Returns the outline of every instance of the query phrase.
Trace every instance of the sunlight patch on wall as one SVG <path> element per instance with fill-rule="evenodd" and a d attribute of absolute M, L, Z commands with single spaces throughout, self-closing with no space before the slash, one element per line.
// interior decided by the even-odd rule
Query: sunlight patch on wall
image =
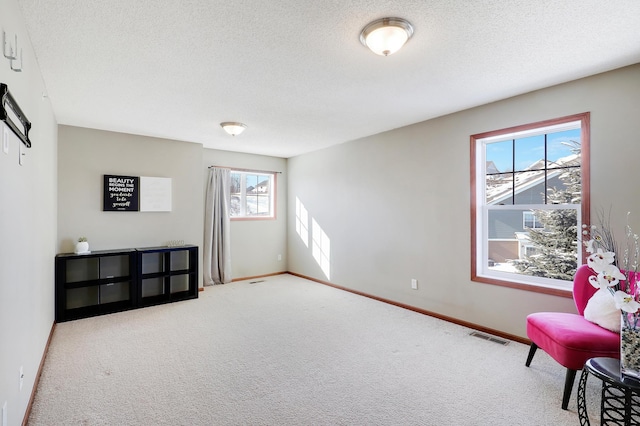
<path fill-rule="evenodd" d="M 312 234 L 313 244 L 312 253 L 314 258 L 327 278 L 330 279 L 330 239 L 322 229 L 315 219 L 312 219 Z"/>
<path fill-rule="evenodd" d="M 308 214 L 306 209 L 299 199 L 300 198 L 296 197 L 296 217 L 295 224 L 297 233 L 306 247 L 309 247 Z"/>

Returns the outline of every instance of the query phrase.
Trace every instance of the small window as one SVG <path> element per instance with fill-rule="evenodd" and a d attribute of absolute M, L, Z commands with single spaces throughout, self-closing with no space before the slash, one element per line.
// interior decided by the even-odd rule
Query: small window
<path fill-rule="evenodd" d="M 271 219 L 275 218 L 275 184 L 276 180 L 275 173 L 267 172 L 261 172 L 241 171 L 231 170 L 231 186 L 230 190 L 231 204 L 230 215 L 232 219 Z"/>
<path fill-rule="evenodd" d="M 544 225 L 536 216 L 534 212 L 530 211 L 523 211 L 523 229 L 543 229 Z"/>

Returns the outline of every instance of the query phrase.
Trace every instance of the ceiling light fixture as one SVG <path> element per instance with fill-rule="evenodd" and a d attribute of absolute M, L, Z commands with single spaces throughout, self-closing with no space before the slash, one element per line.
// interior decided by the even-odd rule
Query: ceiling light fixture
<path fill-rule="evenodd" d="M 413 27 L 407 20 L 400 18 L 382 18 L 367 24 L 360 33 L 360 42 L 378 55 L 387 56 L 392 54 L 399 50 L 411 37 L 414 31 Z"/>
<path fill-rule="evenodd" d="M 237 122 L 224 122 L 220 123 L 221 126 L 229 135 L 234 136 L 241 134 L 246 128 L 247 127 L 245 124 Z"/>

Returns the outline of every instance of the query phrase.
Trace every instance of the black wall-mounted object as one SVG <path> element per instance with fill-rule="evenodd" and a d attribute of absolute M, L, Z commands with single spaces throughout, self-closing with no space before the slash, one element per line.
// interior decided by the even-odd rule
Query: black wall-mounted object
<path fill-rule="evenodd" d="M 31 126 L 31 122 L 27 118 L 9 91 L 7 84 L 0 83 L 0 120 L 4 121 L 29 149 L 32 145 L 28 135 Z M 21 125 L 22 129 L 18 127 L 18 123 Z"/>

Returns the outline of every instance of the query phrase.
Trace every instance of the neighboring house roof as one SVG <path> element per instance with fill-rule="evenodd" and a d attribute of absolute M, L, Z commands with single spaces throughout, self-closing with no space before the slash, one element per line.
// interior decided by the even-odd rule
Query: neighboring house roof
<path fill-rule="evenodd" d="M 247 191 L 248 193 L 259 192 L 267 192 L 267 189 L 268 191 L 270 185 L 270 181 L 267 179 L 259 183 L 254 187 L 254 186 L 247 187 Z"/>
<path fill-rule="evenodd" d="M 488 184 L 486 190 L 487 204 L 492 205 L 499 204 L 511 198 L 513 194 L 518 194 L 543 183 L 545 179 L 544 166 L 544 160 L 541 159 L 535 162 L 524 170 L 513 175 L 515 182 L 509 179 L 490 186 Z M 572 165 L 577 165 L 580 157 L 575 153 L 569 156 L 561 158 L 554 162 L 547 162 L 547 180 L 557 176 L 564 172 L 564 168 L 553 168 L 560 166 L 564 167 Z M 492 161 L 487 161 L 487 173 L 500 173 Z M 512 176 L 510 175 L 497 175 L 500 176 Z"/>
<path fill-rule="evenodd" d="M 486 172 L 487 174 L 500 173 L 499 169 L 497 167 L 493 161 L 487 161 L 486 164 Z"/>

